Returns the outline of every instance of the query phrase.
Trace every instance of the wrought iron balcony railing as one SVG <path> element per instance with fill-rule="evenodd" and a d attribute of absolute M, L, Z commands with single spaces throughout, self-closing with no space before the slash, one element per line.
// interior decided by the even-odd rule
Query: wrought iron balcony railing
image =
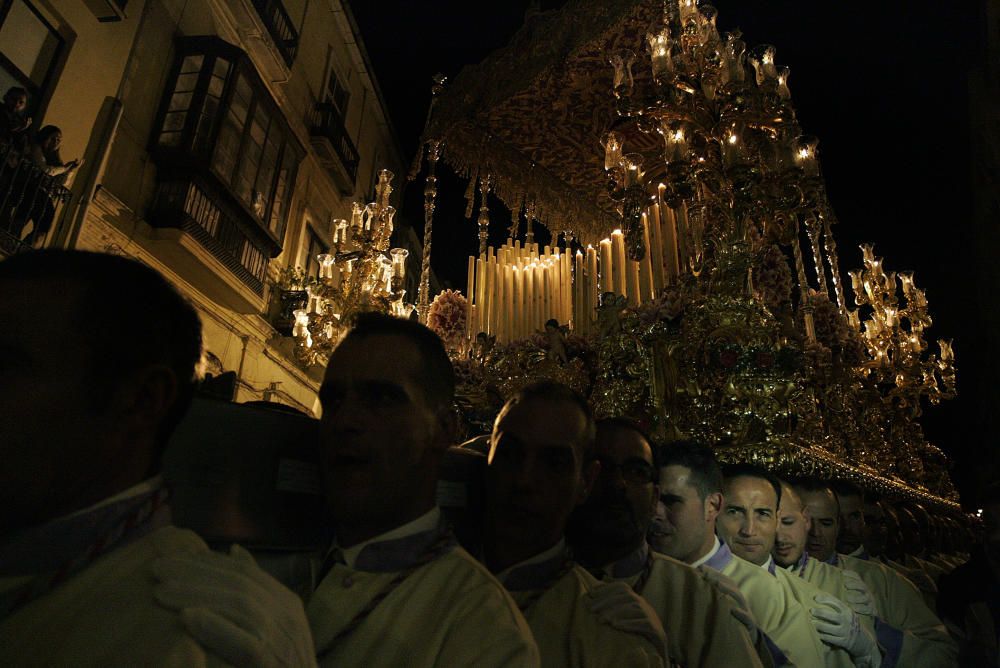
<path fill-rule="evenodd" d="M 167 174 L 161 177 L 155 199 L 148 219 L 154 227 L 179 229 L 189 234 L 256 294 L 262 296 L 268 261 L 281 250 L 268 236 L 263 228 L 239 207 L 229 201 L 230 197 L 210 179 L 183 173 Z"/>
<path fill-rule="evenodd" d="M 281 0 L 252 0 L 253 4 L 269 31 L 286 64 L 290 67 L 296 58 L 299 40 L 299 35 Z"/>
<path fill-rule="evenodd" d="M 353 193 L 360 158 L 356 147 L 347 132 L 343 118 L 335 106 L 328 103 L 317 103 L 310 131 L 314 146 L 323 162 L 337 182 L 342 191 Z M 334 162 L 339 162 L 339 170 Z"/>
<path fill-rule="evenodd" d="M 24 157 L 21 150 L 0 142 L 0 257 L 10 255 L 30 249 L 45 238 L 53 223 L 57 219 L 63 204 L 70 199 L 70 191 L 62 185 L 65 177 L 61 175 L 52 176 L 32 161 Z"/>

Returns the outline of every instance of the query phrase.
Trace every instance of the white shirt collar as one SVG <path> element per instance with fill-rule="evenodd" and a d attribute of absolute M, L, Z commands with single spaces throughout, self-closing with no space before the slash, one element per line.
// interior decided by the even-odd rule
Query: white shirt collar
<path fill-rule="evenodd" d="M 864 554 L 865 550 L 863 543 L 857 548 L 853 551 L 846 555 L 852 557 L 860 557 Z"/>
<path fill-rule="evenodd" d="M 696 568 L 704 564 L 717 554 L 721 547 L 721 544 L 717 536 L 715 535 L 713 548 L 706 554 L 691 564 L 692 567 Z"/>
<path fill-rule="evenodd" d="M 767 561 L 763 564 L 759 566 L 766 571 L 771 572 L 773 563 L 773 557 L 769 555 Z"/>
<path fill-rule="evenodd" d="M 420 533 L 434 530 L 440 524 L 441 512 L 439 506 L 434 506 L 429 512 L 407 523 L 389 531 L 357 544 L 348 548 L 341 548 L 345 564 L 353 569 L 356 561 L 362 550 L 370 544 L 403 538 Z"/>
<path fill-rule="evenodd" d="M 554 546 L 523 561 L 513 565 L 502 571 L 496 575 L 497 579 L 503 582 L 506 576 L 516 569 L 533 564 L 545 562 L 553 559 L 566 550 L 566 545 L 565 538 L 561 538 Z"/>

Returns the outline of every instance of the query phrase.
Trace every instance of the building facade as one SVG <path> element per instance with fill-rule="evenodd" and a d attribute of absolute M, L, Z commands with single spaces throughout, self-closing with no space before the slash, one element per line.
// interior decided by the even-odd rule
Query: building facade
<path fill-rule="evenodd" d="M 67 202 L 60 207 L 44 244 L 126 254 L 145 262 L 167 276 L 198 308 L 204 328 L 209 373 L 235 372 L 235 401 L 274 400 L 314 414 L 321 368 L 302 369 L 293 359 L 291 340 L 277 330 L 282 293 L 294 268 L 316 276 L 316 255 L 330 248 L 332 219 L 349 218 L 353 201 L 370 201 L 380 168 L 395 173 L 393 202 L 397 207 L 405 179 L 405 164 L 350 9 L 338 0 L 0 0 L 0 85 L 26 88 L 33 128 L 54 124 L 62 130 L 61 157 L 84 159 L 68 183 Z M 408 276 L 418 276 L 420 256 L 411 249 Z M 416 235 L 402 228 L 397 235 L 411 247 Z"/>

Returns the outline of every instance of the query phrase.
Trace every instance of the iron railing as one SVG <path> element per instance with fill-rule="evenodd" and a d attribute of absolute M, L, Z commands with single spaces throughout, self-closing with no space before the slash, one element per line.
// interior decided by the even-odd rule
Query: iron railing
<path fill-rule="evenodd" d="M 11 145 L 0 143 L 0 257 L 25 251 L 43 243 L 62 207 L 70 198 L 70 192 L 63 184 L 65 175 L 49 176 L 44 169 L 25 157 L 23 151 Z"/>
<path fill-rule="evenodd" d="M 286 63 L 290 67 L 295 59 L 299 41 L 299 35 L 281 0 L 253 0 L 253 5 L 261 17 Z"/>
<path fill-rule="evenodd" d="M 343 117 L 334 105 L 328 102 L 316 104 L 316 111 L 311 130 L 312 136 L 319 136 L 328 140 L 348 175 L 351 183 L 355 183 L 360 158 L 357 149 L 347 132 Z"/>
<path fill-rule="evenodd" d="M 174 178 L 167 176 L 160 181 L 149 219 L 152 226 L 181 229 L 193 237 L 257 295 L 263 296 L 263 286 L 269 259 L 274 253 L 259 237 L 264 233 L 253 235 L 247 230 L 258 223 L 242 220 L 250 217 L 231 204 L 206 180 L 181 176 Z"/>

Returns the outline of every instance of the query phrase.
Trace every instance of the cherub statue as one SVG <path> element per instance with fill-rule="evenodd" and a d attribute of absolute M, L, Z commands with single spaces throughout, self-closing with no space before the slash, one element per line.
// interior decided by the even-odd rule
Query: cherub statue
<path fill-rule="evenodd" d="M 604 338 L 621 333 L 620 313 L 627 303 L 626 297 L 610 292 L 604 292 L 601 297 L 601 302 L 599 307 L 597 307 L 597 320 L 600 337 Z"/>
<path fill-rule="evenodd" d="M 557 319 L 549 319 L 545 324 L 545 334 L 548 340 L 549 348 L 547 355 L 549 359 L 560 362 L 562 364 L 568 364 L 568 358 L 565 345 L 565 337 Z"/>

